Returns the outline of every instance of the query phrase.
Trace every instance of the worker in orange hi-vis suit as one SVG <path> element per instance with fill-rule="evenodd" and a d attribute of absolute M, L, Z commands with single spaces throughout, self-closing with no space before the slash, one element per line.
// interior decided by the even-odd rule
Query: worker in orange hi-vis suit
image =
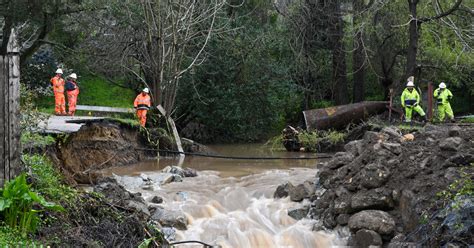
<path fill-rule="evenodd" d="M 66 84 L 67 97 L 68 103 L 68 115 L 73 116 L 74 116 L 76 109 L 77 99 L 79 92 L 79 88 L 76 81 L 77 80 L 77 76 L 74 72 L 69 76 L 69 80 Z"/>
<path fill-rule="evenodd" d="M 141 126 L 145 127 L 147 111 L 150 109 L 151 105 L 151 99 L 148 93 L 149 93 L 149 89 L 148 88 L 144 88 L 142 92 L 136 97 L 134 103 L 134 107 L 136 110 L 137 117 L 139 118 L 140 124 Z"/>
<path fill-rule="evenodd" d="M 61 76 L 63 73 L 62 69 L 57 69 L 55 73 L 57 74 L 50 80 L 50 81 L 52 85 L 55 98 L 55 114 L 58 115 L 66 115 L 66 110 L 65 101 L 64 90 L 65 82 L 63 78 Z"/>

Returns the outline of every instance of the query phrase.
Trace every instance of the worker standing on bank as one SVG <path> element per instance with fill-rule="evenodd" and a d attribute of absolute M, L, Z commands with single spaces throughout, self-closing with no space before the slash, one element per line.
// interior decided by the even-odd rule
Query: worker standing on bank
<path fill-rule="evenodd" d="M 426 117 L 425 113 L 419 104 L 420 102 L 420 96 L 418 92 L 414 89 L 414 85 L 413 81 L 408 81 L 407 86 L 403 92 L 401 96 L 401 102 L 402 106 L 405 110 L 405 121 L 407 122 L 411 122 L 413 110 L 417 112 L 422 118 L 423 116 L 425 121 L 426 121 Z"/>
<path fill-rule="evenodd" d="M 454 114 L 450 105 L 450 101 L 453 97 L 453 95 L 449 89 L 447 89 L 446 85 L 443 81 L 439 84 L 439 88 L 434 91 L 433 95 L 437 102 L 437 116 L 439 121 L 444 121 L 446 114 L 450 120 L 454 122 Z"/>
<path fill-rule="evenodd" d="M 76 81 L 77 80 L 77 76 L 74 72 L 68 77 L 69 79 L 67 83 L 66 82 L 66 86 L 68 105 L 68 115 L 73 116 L 74 116 L 76 109 L 77 100 L 79 93 L 79 88 Z"/>
<path fill-rule="evenodd" d="M 66 110 L 65 101 L 64 90 L 65 82 L 63 78 L 61 77 L 63 73 L 62 69 L 57 69 L 55 73 L 57 74 L 50 80 L 50 81 L 52 85 L 55 98 L 55 114 L 58 115 L 66 115 Z"/>
<path fill-rule="evenodd" d="M 149 90 L 148 88 L 144 88 L 140 94 L 135 98 L 134 105 L 135 110 L 136 108 L 136 113 L 139 120 L 141 126 L 145 127 L 147 111 L 150 109 L 151 105 L 151 99 L 149 95 Z"/>

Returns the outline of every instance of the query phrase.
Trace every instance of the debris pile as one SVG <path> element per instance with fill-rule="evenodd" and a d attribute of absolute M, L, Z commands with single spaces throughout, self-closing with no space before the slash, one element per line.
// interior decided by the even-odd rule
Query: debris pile
<path fill-rule="evenodd" d="M 461 203 L 455 198 L 448 199 L 440 197 L 440 192 L 448 190 L 450 185 L 464 176 L 471 181 L 474 170 L 474 127 L 444 126 L 427 125 L 418 132 L 404 135 L 397 127 L 385 127 L 379 132 L 367 131 L 362 139 L 349 142 L 345 146 L 345 151 L 337 153 L 330 161 L 319 165 L 320 170 L 314 182 L 314 189 L 305 191 L 313 193 L 308 197 L 311 203 L 308 208 L 306 217 L 321 220 L 314 228 L 314 230 L 348 228 L 351 234 L 348 240 L 348 245 L 360 246 L 385 245 L 396 247 L 409 245 L 434 246 L 449 244 L 461 245 L 474 243 L 472 232 L 474 225 L 472 219 L 474 212 L 472 192 L 465 195 Z M 285 186 L 281 185 L 276 195 L 283 196 Z M 452 206 L 455 201 L 462 212 L 455 212 Z M 453 227 L 462 225 L 463 229 Z"/>

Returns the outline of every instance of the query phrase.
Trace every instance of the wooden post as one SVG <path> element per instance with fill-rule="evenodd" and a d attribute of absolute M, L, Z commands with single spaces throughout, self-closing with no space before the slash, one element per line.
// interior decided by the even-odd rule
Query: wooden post
<path fill-rule="evenodd" d="M 391 87 L 389 90 L 390 97 L 389 95 L 389 115 L 388 119 L 390 123 L 391 122 L 391 118 L 393 105 L 393 90 Z"/>
<path fill-rule="evenodd" d="M 428 85 L 428 95 L 427 93 L 428 100 L 428 107 L 427 111 L 428 116 L 428 120 L 431 121 L 433 120 L 433 86 L 431 82 L 429 82 Z"/>
<path fill-rule="evenodd" d="M 0 56 L 0 155 L 2 159 L 0 159 L 0 186 L 20 173 L 21 169 L 20 158 L 20 126 L 19 119 L 20 89 L 20 53 L 15 30 L 12 30 L 10 38 L 8 43 L 6 56 Z"/>

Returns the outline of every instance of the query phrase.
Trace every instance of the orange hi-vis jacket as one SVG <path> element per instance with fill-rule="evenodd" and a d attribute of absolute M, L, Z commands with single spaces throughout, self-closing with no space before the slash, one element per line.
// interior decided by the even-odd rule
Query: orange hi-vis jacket
<path fill-rule="evenodd" d="M 136 98 L 134 102 L 134 107 L 138 109 L 139 110 L 148 110 L 151 106 L 151 99 L 149 95 L 147 93 L 144 97 L 142 93 L 140 93 Z"/>
<path fill-rule="evenodd" d="M 53 90 L 55 94 L 58 93 L 64 93 L 64 89 L 65 83 L 64 79 L 58 76 L 55 76 L 50 80 L 53 87 Z"/>

